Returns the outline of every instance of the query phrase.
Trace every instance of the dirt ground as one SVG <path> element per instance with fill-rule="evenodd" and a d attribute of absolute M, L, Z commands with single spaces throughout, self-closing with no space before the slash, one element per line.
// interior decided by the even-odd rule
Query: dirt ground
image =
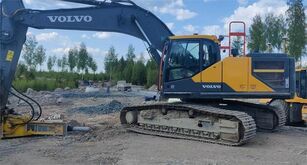
<path fill-rule="evenodd" d="M 44 112 L 43 116 L 45 117 L 51 114 L 64 114 L 67 121 L 75 120 L 82 124 L 94 128 L 89 132 L 84 133 L 73 132 L 64 137 L 34 137 L 3 140 L 0 141 L 0 164 L 3 165 L 43 165 L 65 164 L 72 165 L 96 164 L 103 165 L 173 165 L 246 165 L 252 164 L 267 165 L 307 165 L 307 129 L 298 129 L 290 127 L 285 127 L 278 131 L 273 133 L 257 133 L 257 137 L 245 145 L 238 147 L 231 147 L 194 141 L 156 137 L 128 132 L 122 128 L 119 122 L 119 116 L 118 112 L 109 114 L 81 113 L 78 111 L 70 111 L 74 108 L 107 104 L 116 100 L 124 105 L 141 104 L 144 100 L 142 96 L 130 96 L 124 97 L 117 95 L 108 97 L 66 98 L 60 104 L 55 104 L 46 102 L 43 106 Z"/>

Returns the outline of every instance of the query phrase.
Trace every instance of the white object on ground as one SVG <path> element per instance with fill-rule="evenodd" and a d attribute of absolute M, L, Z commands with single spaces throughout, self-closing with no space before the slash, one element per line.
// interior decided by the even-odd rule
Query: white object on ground
<path fill-rule="evenodd" d="M 85 91 L 86 93 L 93 92 L 97 92 L 101 89 L 100 88 L 90 87 L 86 87 Z"/>

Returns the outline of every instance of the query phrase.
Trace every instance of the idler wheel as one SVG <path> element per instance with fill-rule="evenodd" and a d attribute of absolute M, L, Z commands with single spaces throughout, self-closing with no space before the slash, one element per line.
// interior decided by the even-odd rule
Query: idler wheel
<path fill-rule="evenodd" d="M 128 124 L 136 124 L 138 120 L 138 115 L 137 111 L 130 111 L 126 113 L 126 120 Z"/>

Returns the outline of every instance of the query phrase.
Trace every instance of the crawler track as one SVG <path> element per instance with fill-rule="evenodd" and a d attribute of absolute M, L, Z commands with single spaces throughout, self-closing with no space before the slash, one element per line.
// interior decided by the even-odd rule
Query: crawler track
<path fill-rule="evenodd" d="M 274 131 L 278 129 L 286 124 L 286 113 L 284 110 L 280 109 L 270 106 L 251 103 L 239 101 L 231 100 L 224 100 L 224 101 L 220 103 L 225 104 L 222 106 L 221 104 L 217 105 L 218 104 L 212 105 L 212 106 L 224 109 L 237 111 L 244 112 L 253 117 L 257 126 L 258 131 Z"/>
<path fill-rule="evenodd" d="M 252 117 L 245 113 L 236 111 L 231 111 L 215 107 L 205 105 L 189 104 L 177 104 L 159 103 L 159 104 L 125 107 L 121 112 L 120 119 L 122 124 L 127 129 L 134 132 L 152 135 L 167 137 L 184 139 L 201 141 L 204 142 L 213 143 L 231 146 L 238 146 L 246 143 L 256 135 L 256 125 Z M 143 111 L 153 111 L 156 110 L 163 111 L 161 110 L 174 111 L 180 113 L 187 113 L 191 111 L 195 112 L 195 120 L 198 120 L 196 116 L 203 116 L 211 118 L 214 118 L 214 120 L 224 120 L 230 122 L 238 123 L 238 129 L 231 129 L 231 131 L 238 130 L 234 134 L 238 134 L 237 138 L 229 140 L 223 138 L 223 134 L 225 134 L 225 127 L 213 131 L 210 127 L 196 128 L 198 127 L 184 128 L 179 126 L 177 127 L 173 125 L 165 125 L 157 123 L 146 122 L 142 122 L 128 123 L 125 115 L 129 112 L 137 112 L 138 118 Z"/>

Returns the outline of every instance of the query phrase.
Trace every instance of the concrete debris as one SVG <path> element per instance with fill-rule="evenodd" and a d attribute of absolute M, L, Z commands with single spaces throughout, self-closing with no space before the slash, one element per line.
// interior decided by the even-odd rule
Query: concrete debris
<path fill-rule="evenodd" d="M 72 127 L 75 127 L 84 126 L 84 124 L 82 124 L 75 120 L 70 120 L 67 124 Z"/>
<path fill-rule="evenodd" d="M 65 98 L 61 97 L 57 99 L 56 102 L 58 104 L 59 104 L 63 103 L 63 99 Z"/>
<path fill-rule="evenodd" d="M 26 92 L 27 95 L 31 95 L 37 92 L 31 88 L 28 88 Z"/>
<path fill-rule="evenodd" d="M 85 89 L 85 93 L 98 92 L 99 92 L 100 88 L 92 87 L 86 87 Z"/>
<path fill-rule="evenodd" d="M 47 91 L 40 91 L 38 92 L 30 88 L 29 88 L 25 94 L 41 104 L 42 105 L 68 105 L 72 104 L 72 99 L 85 99 L 89 98 L 94 101 L 100 98 L 120 98 L 141 97 L 152 97 L 156 95 L 156 92 L 152 91 L 138 91 L 134 90 L 131 92 L 119 92 L 114 88 L 115 89 L 112 88 L 110 93 L 107 93 L 105 88 L 95 92 L 89 92 L 87 93 L 80 89 L 71 89 L 65 88 L 65 90 L 60 88 L 56 88 L 55 92 Z M 10 98 L 10 102 L 13 103 L 17 104 L 21 106 L 28 106 L 24 102 L 12 96 Z"/>
<path fill-rule="evenodd" d="M 91 130 L 91 128 L 89 127 L 73 127 L 72 126 L 71 131 L 87 132 Z"/>
<path fill-rule="evenodd" d="M 158 86 L 157 85 L 153 85 L 147 90 L 152 91 L 157 91 L 158 90 Z"/>
<path fill-rule="evenodd" d="M 64 115 L 62 114 L 52 113 L 54 114 L 50 114 L 47 118 L 46 116 L 45 120 L 64 120 Z"/>
<path fill-rule="evenodd" d="M 62 92 L 65 91 L 61 88 L 57 88 L 53 91 L 56 92 Z"/>
<path fill-rule="evenodd" d="M 69 103 L 69 101 L 63 97 L 62 97 L 61 93 L 55 92 L 43 91 L 37 92 L 31 89 L 28 89 L 28 90 L 25 94 L 36 101 L 41 105 L 53 105 L 58 104 Z M 27 105 L 22 101 L 18 101 L 18 99 L 14 97 L 9 98 L 15 100 L 14 102 L 20 102 L 22 106 L 23 105 Z"/>
<path fill-rule="evenodd" d="M 81 92 L 66 92 L 62 94 L 62 97 L 67 98 L 97 98 L 114 97 L 130 97 L 130 95 L 126 93 L 114 93 L 110 94 L 112 93 L 100 92 L 91 92 L 87 93 Z"/>

